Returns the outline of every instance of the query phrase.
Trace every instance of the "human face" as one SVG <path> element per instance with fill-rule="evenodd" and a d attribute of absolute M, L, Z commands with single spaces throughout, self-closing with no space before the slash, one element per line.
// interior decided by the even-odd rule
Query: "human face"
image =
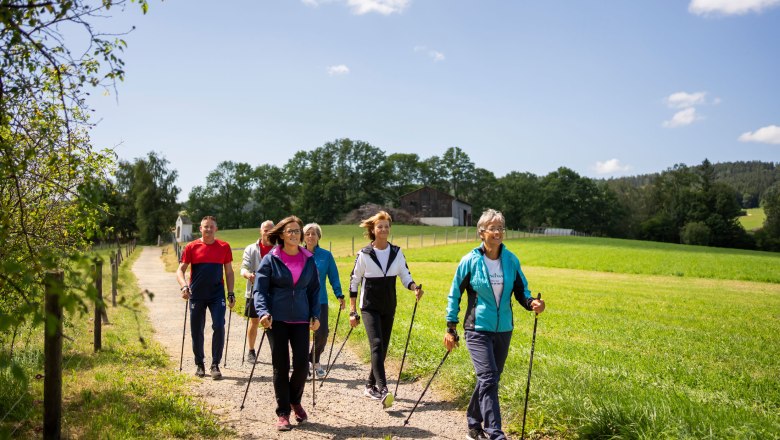
<path fill-rule="evenodd" d="M 307 230 L 304 234 L 304 240 L 306 245 L 308 249 L 313 249 L 317 246 L 320 239 L 315 228 L 311 226 L 311 228 Z"/>
<path fill-rule="evenodd" d="M 379 220 L 374 226 L 373 232 L 377 239 L 387 241 L 389 236 L 391 226 L 388 220 Z"/>
<path fill-rule="evenodd" d="M 268 245 L 270 244 L 269 238 L 269 234 L 275 225 L 272 223 L 268 223 L 260 228 L 260 232 L 261 240 L 263 244 Z"/>
<path fill-rule="evenodd" d="M 201 224 L 199 229 L 204 240 L 209 241 L 213 240 L 217 229 L 216 221 L 215 223 L 213 220 L 202 220 Z"/>
<path fill-rule="evenodd" d="M 301 230 L 302 226 L 295 222 L 289 222 L 284 228 L 282 232 L 285 247 L 294 247 L 299 245 L 301 241 L 302 232 Z"/>
<path fill-rule="evenodd" d="M 484 243 L 489 247 L 493 248 L 498 246 L 502 243 L 504 236 L 504 224 L 499 220 L 493 220 L 485 225 L 480 232 L 480 236 Z"/>

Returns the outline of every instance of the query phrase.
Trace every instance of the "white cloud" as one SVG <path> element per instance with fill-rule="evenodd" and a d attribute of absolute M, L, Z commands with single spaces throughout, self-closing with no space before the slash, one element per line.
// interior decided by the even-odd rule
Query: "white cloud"
<path fill-rule="evenodd" d="M 780 126 L 774 125 L 768 125 L 770 126 L 763 127 L 753 132 L 745 132 L 737 139 L 742 142 L 752 142 L 772 144 L 780 144 Z"/>
<path fill-rule="evenodd" d="M 352 10 L 353 14 L 362 15 L 373 12 L 379 13 L 383 15 L 389 15 L 395 13 L 401 13 L 409 4 L 411 0 L 346 0 L 347 4 Z"/>
<path fill-rule="evenodd" d="M 672 128 L 690 125 L 695 121 L 703 118 L 697 115 L 695 107 L 690 107 L 675 113 L 671 120 L 663 122 L 663 126 L 668 128 Z"/>
<path fill-rule="evenodd" d="M 759 13 L 766 9 L 780 5 L 780 0 L 691 0 L 688 8 L 689 12 L 698 15 L 743 15 L 752 12 Z"/>
<path fill-rule="evenodd" d="M 667 104 L 670 108 L 686 108 L 705 103 L 706 92 L 696 92 L 692 93 L 682 92 L 676 92 L 667 97 L 665 100 Z"/>
<path fill-rule="evenodd" d="M 337 2 L 346 4 L 351 10 L 354 15 L 362 15 L 373 12 L 379 13 L 383 15 L 389 15 L 395 13 L 400 13 L 410 5 L 411 0 L 301 0 L 302 3 L 311 7 L 317 7 L 323 4 Z"/>
<path fill-rule="evenodd" d="M 621 164 L 619 160 L 615 158 L 603 162 L 597 161 L 594 167 L 595 172 L 602 175 L 619 173 L 621 172 L 625 172 L 631 169 L 631 166 L 627 165 Z"/>
<path fill-rule="evenodd" d="M 342 64 L 338 65 L 328 66 L 327 71 L 330 76 L 343 75 L 347 74 L 351 71 L 350 70 L 346 65 Z"/>
<path fill-rule="evenodd" d="M 420 52 L 424 52 L 435 62 L 437 62 L 445 60 L 445 55 L 441 52 L 431 49 L 429 50 L 426 46 L 422 45 L 418 45 L 413 48 L 414 52 L 418 53 Z"/>

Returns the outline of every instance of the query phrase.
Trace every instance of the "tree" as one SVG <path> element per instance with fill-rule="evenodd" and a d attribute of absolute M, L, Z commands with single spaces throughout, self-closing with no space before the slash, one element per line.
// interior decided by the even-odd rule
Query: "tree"
<path fill-rule="evenodd" d="M 531 173 L 522 173 L 514 171 L 498 179 L 497 196 L 500 208 L 506 219 L 507 227 L 515 229 L 531 229 L 540 225 L 541 221 L 542 194 L 540 181 L 539 177 Z"/>
<path fill-rule="evenodd" d="M 401 196 L 417 189 L 422 185 L 422 176 L 423 170 L 418 154 L 395 153 L 388 156 L 386 160 L 389 178 L 388 181 L 386 198 L 390 204 L 394 205 L 398 203 Z"/>
<path fill-rule="evenodd" d="M 149 152 L 146 158 L 137 158 L 132 166 L 133 172 L 133 185 L 129 192 L 136 211 L 136 223 L 138 227 L 140 241 L 148 243 L 156 242 L 158 235 L 168 234 L 180 208 L 176 200 L 180 190 L 175 184 L 177 177 L 177 171 L 168 169 L 168 160 L 154 152 Z"/>
<path fill-rule="evenodd" d="M 458 199 L 463 189 L 474 182 L 474 172 L 475 168 L 474 164 L 466 153 L 458 147 L 449 147 L 441 157 L 440 165 L 442 168 L 442 174 L 449 182 L 448 192 Z"/>

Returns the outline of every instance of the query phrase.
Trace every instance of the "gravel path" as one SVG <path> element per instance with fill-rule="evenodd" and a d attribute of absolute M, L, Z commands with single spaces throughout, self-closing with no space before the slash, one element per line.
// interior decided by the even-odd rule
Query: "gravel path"
<path fill-rule="evenodd" d="M 310 416 L 306 422 L 299 424 L 292 420 L 294 430 L 282 434 L 275 430 L 275 402 L 271 380 L 270 350 L 266 341 L 263 345 L 243 411 L 239 410 L 251 369 L 248 363 L 240 364 L 246 322 L 241 315 L 233 313 L 229 339 L 227 367 L 221 367 L 224 377 L 220 382 L 207 377 L 193 380 L 192 393 L 201 397 L 219 418 L 234 430 L 240 439 L 349 439 L 372 438 L 415 439 L 421 438 L 440 439 L 464 439 L 466 432 L 465 413 L 440 400 L 429 390 L 412 417 L 408 425 L 404 427 L 404 420 L 420 395 L 427 380 L 413 384 L 402 384 L 399 388 L 400 397 L 391 409 L 384 410 L 379 402 L 365 398 L 361 392 L 369 368 L 345 347 L 324 386 L 316 388 L 316 407 L 312 406 L 311 381 L 307 385 L 302 404 Z M 145 247 L 132 269 L 142 289 L 147 289 L 155 294 L 153 302 L 147 302 L 157 341 L 163 345 L 171 358 L 178 365 L 181 353 L 183 320 L 185 308 L 174 273 L 166 272 L 160 258 L 161 248 Z M 184 348 L 183 374 L 193 374 L 195 370 L 188 327 Z M 211 323 L 207 317 L 206 334 L 206 366 L 210 361 Z M 389 380 L 394 388 L 394 375 L 390 373 Z M 237 287 L 245 281 L 237 277 Z M 366 331 L 360 326 L 354 331 Z M 337 339 L 334 355 L 340 343 Z"/>

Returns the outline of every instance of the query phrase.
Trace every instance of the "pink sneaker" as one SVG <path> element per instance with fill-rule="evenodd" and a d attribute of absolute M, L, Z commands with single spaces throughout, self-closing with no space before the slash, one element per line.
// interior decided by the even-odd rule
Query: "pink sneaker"
<path fill-rule="evenodd" d="M 295 418 L 298 423 L 301 423 L 308 419 L 307 413 L 305 411 L 303 407 L 299 404 L 291 404 L 291 407 L 295 415 Z"/>
<path fill-rule="evenodd" d="M 289 420 L 289 416 L 287 415 L 283 415 L 278 417 L 278 420 L 276 424 L 276 427 L 278 431 L 289 431 L 293 428 L 292 427 Z"/>

